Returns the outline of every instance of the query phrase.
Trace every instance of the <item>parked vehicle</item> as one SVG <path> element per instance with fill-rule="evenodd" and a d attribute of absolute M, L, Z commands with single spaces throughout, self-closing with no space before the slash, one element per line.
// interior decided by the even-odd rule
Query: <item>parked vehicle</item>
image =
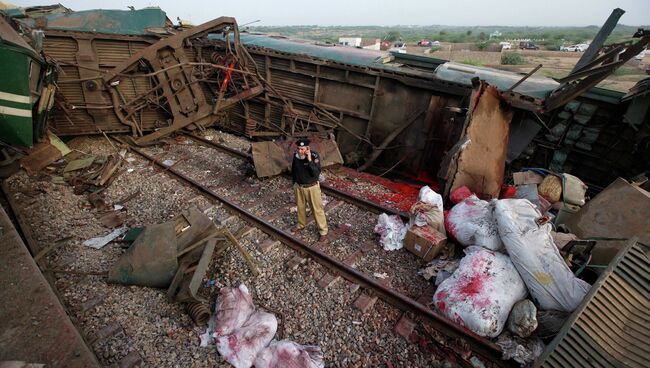
<path fill-rule="evenodd" d="M 424 39 L 419 41 L 418 41 L 417 45 L 423 47 L 430 47 L 432 46 L 432 42 L 433 41 Z"/>
<path fill-rule="evenodd" d="M 400 42 L 395 42 L 393 45 L 394 48 L 404 48 L 406 47 L 406 43 L 404 42 L 398 41 Z"/>
<path fill-rule="evenodd" d="M 559 49 L 562 51 L 571 52 L 585 52 L 589 45 L 587 44 L 575 44 L 577 45 L 563 46 Z"/>
<path fill-rule="evenodd" d="M 442 44 L 438 41 L 433 41 L 431 45 L 433 47 L 440 47 L 441 45 Z"/>
<path fill-rule="evenodd" d="M 508 50 L 512 48 L 512 44 L 509 42 L 503 41 L 498 44 L 500 45 L 502 50 Z"/>
<path fill-rule="evenodd" d="M 523 41 L 519 43 L 519 47 L 520 49 L 533 50 L 539 50 L 539 47 L 533 43 L 528 41 Z"/>

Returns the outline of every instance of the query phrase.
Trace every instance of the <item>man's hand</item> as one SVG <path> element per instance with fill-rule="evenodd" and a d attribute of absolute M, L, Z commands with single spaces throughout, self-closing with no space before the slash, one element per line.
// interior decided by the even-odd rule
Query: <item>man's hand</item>
<path fill-rule="evenodd" d="M 313 161 L 312 160 L 311 151 L 309 147 L 307 147 L 306 150 L 306 155 L 309 162 Z"/>

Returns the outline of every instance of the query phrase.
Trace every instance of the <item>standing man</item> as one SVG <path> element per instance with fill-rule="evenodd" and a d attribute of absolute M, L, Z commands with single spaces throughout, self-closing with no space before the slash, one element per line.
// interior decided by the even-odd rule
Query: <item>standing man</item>
<path fill-rule="evenodd" d="M 298 210 L 298 223 L 293 230 L 294 233 L 304 229 L 307 221 L 306 210 L 306 203 L 308 203 L 313 213 L 319 232 L 319 241 L 323 241 L 327 240 L 328 228 L 323 206 L 320 187 L 318 179 L 321 172 L 320 158 L 317 152 L 311 151 L 309 146 L 310 142 L 308 139 L 300 139 L 296 141 L 297 150 L 293 158 L 292 167 L 293 186 Z"/>

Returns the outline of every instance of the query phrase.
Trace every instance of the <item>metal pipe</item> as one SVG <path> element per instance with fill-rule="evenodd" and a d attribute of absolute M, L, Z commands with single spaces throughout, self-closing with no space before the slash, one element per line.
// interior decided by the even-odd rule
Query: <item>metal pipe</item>
<path fill-rule="evenodd" d="M 168 172 L 192 185 L 198 190 L 223 203 L 226 207 L 239 213 L 243 218 L 259 227 L 263 231 L 297 251 L 305 254 L 327 268 L 334 273 L 373 292 L 383 300 L 403 311 L 415 313 L 418 317 L 431 324 L 435 328 L 450 337 L 467 340 L 473 352 L 480 355 L 501 366 L 514 366 L 513 361 L 503 361 L 501 348 L 494 343 L 440 316 L 416 301 L 391 289 L 384 286 L 355 269 L 309 245 L 300 239 L 295 238 L 290 234 L 253 214 L 225 197 L 220 195 L 177 170 L 171 168 Z M 135 146 L 129 146 L 133 151 L 163 168 L 168 168 Z M 128 145 L 126 141 L 114 137 L 112 138 L 123 144 Z"/>

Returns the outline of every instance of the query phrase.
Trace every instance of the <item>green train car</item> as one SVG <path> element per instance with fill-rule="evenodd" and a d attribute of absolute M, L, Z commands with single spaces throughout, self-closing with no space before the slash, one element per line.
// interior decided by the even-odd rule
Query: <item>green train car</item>
<path fill-rule="evenodd" d="M 4 146 L 8 145 L 29 148 L 43 135 L 48 113 L 54 102 L 54 83 L 55 73 L 48 67 L 44 59 L 14 28 L 6 18 L 0 16 L 0 140 Z"/>

